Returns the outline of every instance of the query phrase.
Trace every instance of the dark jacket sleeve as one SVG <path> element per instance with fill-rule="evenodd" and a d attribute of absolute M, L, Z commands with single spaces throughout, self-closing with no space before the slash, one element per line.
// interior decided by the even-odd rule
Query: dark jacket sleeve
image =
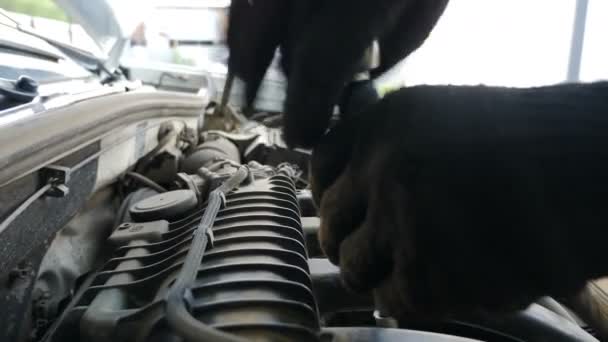
<path fill-rule="evenodd" d="M 389 30 L 379 39 L 380 51 L 380 66 L 372 72 L 375 77 L 385 72 L 394 66 L 421 46 L 428 37 L 447 7 L 449 0 L 427 0 L 425 1 L 418 1 L 406 8 L 399 19 L 394 26 Z"/>
<path fill-rule="evenodd" d="M 309 147 L 314 145 L 326 131 L 334 106 L 339 100 L 345 84 L 351 81 L 359 66 L 365 52 L 375 38 L 380 40 L 381 59 L 381 71 L 388 69 L 421 45 L 435 25 L 447 4 L 447 0 L 334 0 L 327 1 L 315 15 L 305 33 L 301 37 L 292 59 L 285 109 L 285 137 L 288 145 Z"/>
<path fill-rule="evenodd" d="M 275 52 L 281 41 L 285 40 L 286 34 L 285 28 L 289 19 L 290 1 L 280 0 L 233 0 L 230 6 L 228 35 L 229 59 L 229 68 L 233 74 L 245 83 L 247 106 L 252 104 L 265 73 L 273 59 Z"/>

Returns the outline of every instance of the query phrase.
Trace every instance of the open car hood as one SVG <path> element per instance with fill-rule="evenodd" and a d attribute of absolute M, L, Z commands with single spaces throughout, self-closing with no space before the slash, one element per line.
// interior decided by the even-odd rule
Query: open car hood
<path fill-rule="evenodd" d="M 117 65 L 129 37 L 136 27 L 144 18 L 150 5 L 150 1 L 138 0 L 54 0 L 66 13 L 66 14 L 76 22 L 80 24 L 87 33 L 97 44 L 108 57 L 108 66 Z"/>

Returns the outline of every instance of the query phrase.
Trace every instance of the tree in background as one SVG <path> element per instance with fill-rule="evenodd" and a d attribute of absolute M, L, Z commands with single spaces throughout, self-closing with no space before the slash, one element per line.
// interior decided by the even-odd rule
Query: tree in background
<path fill-rule="evenodd" d="M 42 17 L 59 20 L 66 21 L 68 20 L 64 12 L 55 4 L 53 0 L 0 0 L 0 8 L 9 11 L 21 13 L 36 17 Z"/>

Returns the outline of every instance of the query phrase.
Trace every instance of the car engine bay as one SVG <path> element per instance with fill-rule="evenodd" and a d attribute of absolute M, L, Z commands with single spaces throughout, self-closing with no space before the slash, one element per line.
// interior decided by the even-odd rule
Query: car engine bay
<path fill-rule="evenodd" d="M 338 269 L 325 258 L 316 238 L 320 222 L 307 181 L 309 150 L 289 150 L 282 141 L 276 115 L 259 113 L 255 120 L 243 119 L 235 110 L 227 120 L 210 105 L 198 120 L 162 119 L 155 124 L 138 122 L 122 133 L 121 143 L 108 144 L 108 137 L 64 157 L 61 166 L 47 166 L 38 174 L 52 179 L 46 195 L 76 198 L 69 221 L 47 241 L 38 267 L 20 264 L 10 272 L 4 292 L 7 298 L 25 289 L 25 279 L 31 279 L 31 301 L 24 303 L 22 329 L 7 325 L 6 331 L 20 331 L 20 340 L 43 341 L 114 341 L 389 341 L 597 341 L 581 322 L 558 310 L 535 304 L 526 311 L 498 320 L 485 320 L 477 316 L 441 322 L 427 322 L 413 318 L 407 322 L 397 322 L 374 306 L 373 294 L 353 294 L 342 286 Z M 13 212 L 24 212 L 27 206 L 19 205 Z M 9 311 L 17 304 L 5 302 Z M 78 194 L 78 187 L 91 190 Z M 43 220 L 53 220 L 48 211 Z"/>

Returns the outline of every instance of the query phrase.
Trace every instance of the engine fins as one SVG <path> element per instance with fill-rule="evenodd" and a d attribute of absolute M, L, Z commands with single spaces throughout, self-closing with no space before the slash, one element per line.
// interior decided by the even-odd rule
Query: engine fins
<path fill-rule="evenodd" d="M 312 290 L 295 189 L 289 178 L 280 175 L 239 189 L 228 195 L 226 207 L 220 212 L 214 226 L 215 246 L 205 254 L 195 286 L 192 290 L 194 299 L 192 310 L 194 316 L 208 325 L 257 341 L 301 341 L 316 340 L 319 329 L 317 309 Z"/>
<path fill-rule="evenodd" d="M 233 191 L 226 195 L 226 206 L 220 210 L 213 226 L 213 242 L 204 254 L 189 300 L 190 311 L 195 318 L 208 325 L 253 341 L 317 341 L 320 330 L 317 305 L 313 294 L 306 251 L 294 184 L 289 177 L 279 174 L 263 179 L 258 179 Z M 68 310 L 67 318 L 53 341 L 67 340 L 108 341 L 175 341 L 174 336 L 164 320 L 164 297 L 180 271 L 194 232 L 205 210 L 196 209 L 181 218 L 165 223 L 160 230 L 159 221 L 135 223 L 133 236 L 141 239 L 129 241 L 124 232 L 111 239 L 117 247 L 112 258 L 93 276 L 74 301 L 75 305 Z"/>

